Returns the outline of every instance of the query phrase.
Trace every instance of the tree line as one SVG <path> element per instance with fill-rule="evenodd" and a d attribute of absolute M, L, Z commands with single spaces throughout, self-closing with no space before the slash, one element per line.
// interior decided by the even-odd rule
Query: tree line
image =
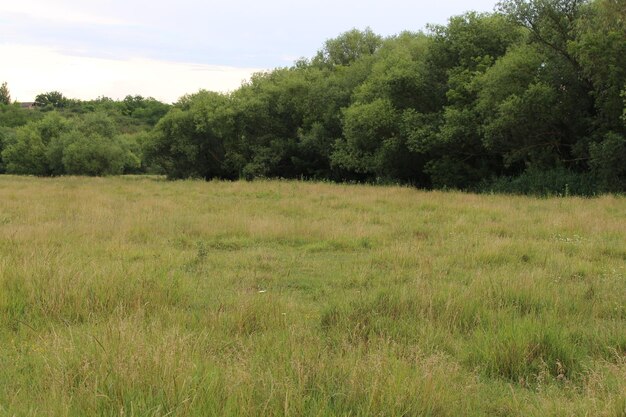
<path fill-rule="evenodd" d="M 128 96 L 123 100 L 114 100 L 104 97 L 88 101 L 69 99 L 57 90 L 37 95 L 34 109 L 23 109 L 19 103 L 11 103 L 10 99 L 0 104 L 0 173 L 47 176 L 66 175 L 110 175 L 155 172 L 161 172 L 158 167 L 148 167 L 143 150 L 153 128 L 171 107 L 154 99 L 140 96 Z M 5 84 L 6 96 L 10 94 Z"/>
<path fill-rule="evenodd" d="M 406 32 L 384 38 L 368 30 L 351 30 L 325 42 L 315 57 L 299 59 L 293 66 L 256 74 L 230 95 L 204 91 L 184 96 L 172 107 L 152 102 L 143 115 L 145 98 L 132 110 L 132 99 L 109 103 L 74 103 L 73 117 L 66 116 L 72 106 L 67 103 L 38 120 L 26 120 L 21 127 L 4 127 L 2 162 L 6 172 L 48 175 L 79 173 L 96 175 L 125 172 L 160 172 L 171 178 L 298 178 L 349 181 L 404 183 L 426 188 L 449 188 L 480 191 L 591 194 L 626 191 L 626 7 L 622 0 L 504 0 L 493 13 L 470 13 L 450 18 L 446 25 L 430 25 L 425 32 Z M 94 163 L 115 158 L 115 165 Z"/>

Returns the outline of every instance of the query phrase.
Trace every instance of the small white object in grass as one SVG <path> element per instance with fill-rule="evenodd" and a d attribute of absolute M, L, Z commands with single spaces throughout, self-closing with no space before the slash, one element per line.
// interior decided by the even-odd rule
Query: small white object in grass
<path fill-rule="evenodd" d="M 265 290 L 259 290 L 258 293 L 264 293 L 267 291 Z"/>

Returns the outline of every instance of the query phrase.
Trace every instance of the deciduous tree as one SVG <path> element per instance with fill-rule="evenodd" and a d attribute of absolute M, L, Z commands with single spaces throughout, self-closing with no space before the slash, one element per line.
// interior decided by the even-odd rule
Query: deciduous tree
<path fill-rule="evenodd" d="M 9 90 L 7 84 L 7 82 L 3 82 L 0 86 L 0 104 L 4 104 L 7 105 L 11 104 L 11 98 Z"/>

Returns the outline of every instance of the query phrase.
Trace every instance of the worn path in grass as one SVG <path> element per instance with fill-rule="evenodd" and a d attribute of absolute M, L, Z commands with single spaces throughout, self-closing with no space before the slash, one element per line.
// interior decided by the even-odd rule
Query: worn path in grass
<path fill-rule="evenodd" d="M 410 188 L 343 185 L 281 181 L 238 182 L 166 181 L 144 177 L 44 179 L 0 176 L 0 416 L 47 415 L 205 416 L 209 415 L 374 416 L 626 416 L 626 198 L 619 197 L 542 199 L 418 191 Z"/>

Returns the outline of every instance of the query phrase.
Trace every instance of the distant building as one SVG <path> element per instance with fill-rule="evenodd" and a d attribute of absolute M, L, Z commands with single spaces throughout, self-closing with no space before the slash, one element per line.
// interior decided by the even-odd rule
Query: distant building
<path fill-rule="evenodd" d="M 34 102 L 22 102 L 20 103 L 19 103 L 21 108 L 26 109 L 34 109 L 36 106 Z"/>

